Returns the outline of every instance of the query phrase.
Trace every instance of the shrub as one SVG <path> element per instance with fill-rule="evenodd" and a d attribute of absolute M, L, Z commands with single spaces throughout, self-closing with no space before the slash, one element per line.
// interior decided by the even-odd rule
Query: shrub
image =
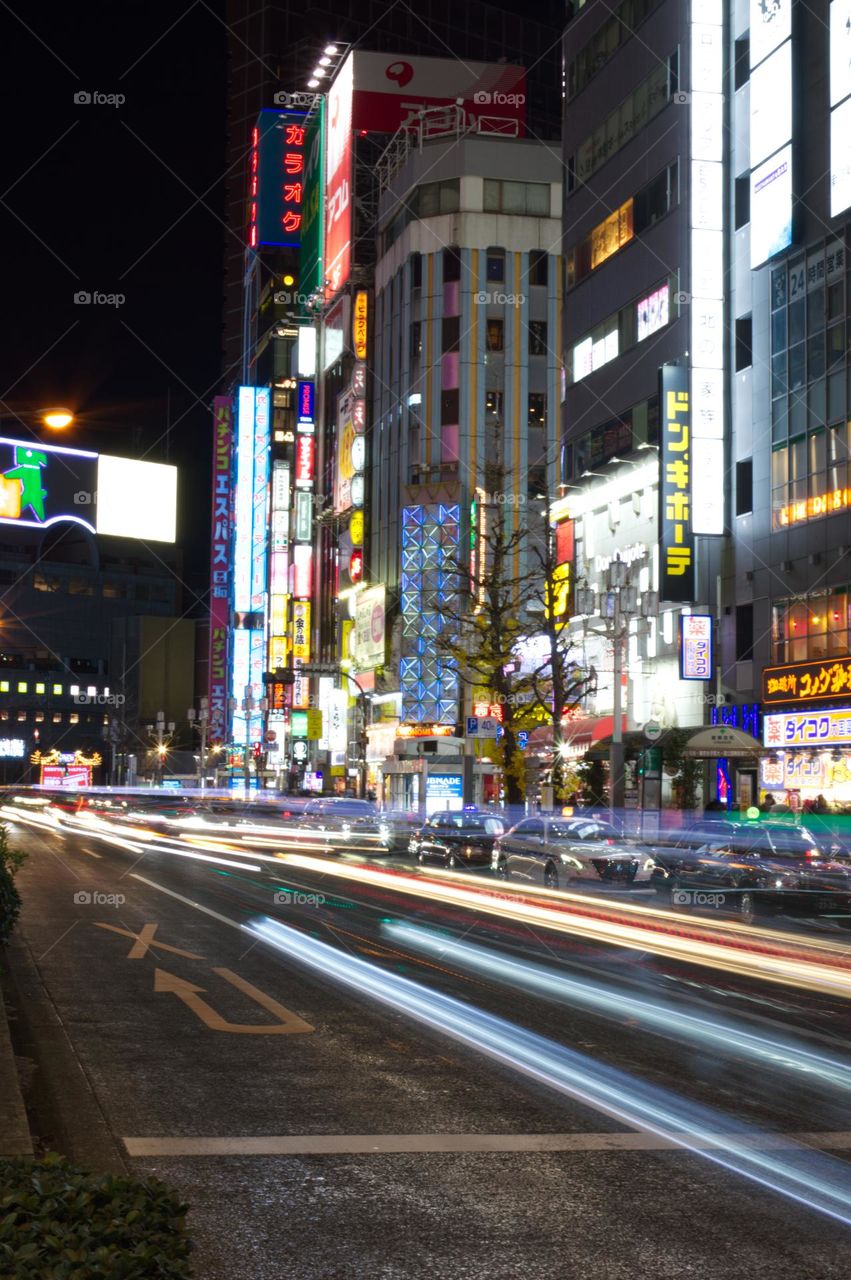
<path fill-rule="evenodd" d="M 7 941 L 20 912 L 21 900 L 14 883 L 14 876 L 25 860 L 26 854 L 9 846 L 8 827 L 0 822 L 0 943 Z"/>
<path fill-rule="evenodd" d="M 0 1159 L 0 1274 L 6 1280 L 163 1280 L 186 1280 L 191 1274 L 188 1261 L 191 1245 L 183 1227 L 186 1208 L 166 1185 L 154 1179 L 141 1180 L 89 1172 L 75 1168 L 60 1156 L 50 1155 L 42 1161 Z"/>

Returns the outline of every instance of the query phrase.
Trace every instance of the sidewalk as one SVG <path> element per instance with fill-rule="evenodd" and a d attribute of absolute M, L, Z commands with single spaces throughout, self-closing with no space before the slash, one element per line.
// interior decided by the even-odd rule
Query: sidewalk
<path fill-rule="evenodd" d="M 5 1001 L 0 992 L 0 1157 L 33 1156 L 33 1147 L 19 1082 L 15 1058 L 9 1030 Z M 6 967 L 8 958 L 0 949 L 0 964 Z"/>

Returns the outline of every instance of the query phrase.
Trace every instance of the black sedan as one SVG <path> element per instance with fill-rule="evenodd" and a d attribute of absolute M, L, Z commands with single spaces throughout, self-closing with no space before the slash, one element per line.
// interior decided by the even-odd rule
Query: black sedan
<path fill-rule="evenodd" d="M 733 914 L 748 924 L 759 915 L 786 914 L 807 917 L 826 915 L 838 916 L 851 915 L 851 868 L 826 857 L 807 830 L 778 824 L 733 829 L 725 839 L 713 839 L 693 850 L 656 850 L 652 882 L 659 893 L 668 896 L 673 907 L 719 910 Z"/>
<path fill-rule="evenodd" d="M 567 819 L 535 815 L 523 819 L 495 842 L 492 861 L 493 870 L 500 878 L 540 883 L 549 888 L 558 888 L 576 880 L 628 885 L 637 880 L 646 880 L 654 863 L 651 848 L 620 835 L 609 823 L 587 818 Z"/>
<path fill-rule="evenodd" d="M 494 841 L 506 830 L 506 824 L 501 816 L 487 813 L 453 812 L 434 813 L 411 839 L 408 850 L 420 864 L 435 862 L 453 869 L 490 864 Z"/>

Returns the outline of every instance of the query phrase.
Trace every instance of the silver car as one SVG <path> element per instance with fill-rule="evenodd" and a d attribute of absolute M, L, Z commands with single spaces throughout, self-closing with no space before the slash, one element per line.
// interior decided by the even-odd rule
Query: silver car
<path fill-rule="evenodd" d="M 550 888 L 562 887 L 577 880 L 624 884 L 648 879 L 653 866 L 651 850 L 622 836 L 609 824 L 593 819 L 536 816 L 523 819 L 495 842 L 491 863 L 493 871 L 501 878 L 540 884 Z"/>

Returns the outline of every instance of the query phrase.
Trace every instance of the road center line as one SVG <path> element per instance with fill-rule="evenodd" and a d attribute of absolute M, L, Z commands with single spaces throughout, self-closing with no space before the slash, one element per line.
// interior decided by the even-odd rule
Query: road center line
<path fill-rule="evenodd" d="M 165 887 L 147 878 L 136 873 L 130 873 L 131 877 L 217 920 L 242 932 L 241 923 L 225 916 L 195 901 Z"/>
<path fill-rule="evenodd" d="M 240 1137 L 125 1137 L 123 1141 L 129 1156 L 137 1158 L 155 1157 L 256 1156 L 285 1155 L 295 1156 L 318 1155 L 593 1152 L 618 1152 L 684 1150 L 679 1136 L 644 1132 L 533 1134 L 415 1134 L 260 1136 Z M 831 1133 L 768 1133 L 735 1137 L 737 1143 L 758 1150 L 786 1149 L 804 1146 L 825 1150 L 851 1150 L 851 1131 Z M 721 1133 L 689 1142 L 706 1150 L 723 1147 L 731 1135 Z"/>

